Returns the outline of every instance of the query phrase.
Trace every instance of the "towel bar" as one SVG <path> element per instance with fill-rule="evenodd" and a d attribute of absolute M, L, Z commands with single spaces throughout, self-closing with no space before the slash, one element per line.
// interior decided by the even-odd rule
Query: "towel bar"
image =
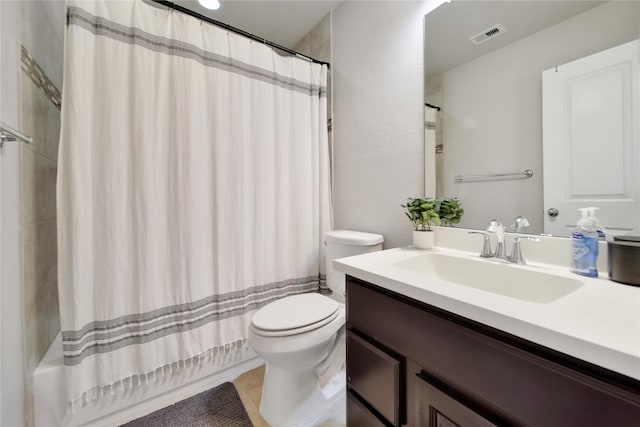
<path fill-rule="evenodd" d="M 477 181 L 498 180 L 521 179 L 527 179 L 533 176 L 533 169 L 527 169 L 522 172 L 512 173 L 495 174 L 479 175 L 467 175 L 469 176 L 458 175 L 454 178 L 456 183 L 468 182 Z"/>

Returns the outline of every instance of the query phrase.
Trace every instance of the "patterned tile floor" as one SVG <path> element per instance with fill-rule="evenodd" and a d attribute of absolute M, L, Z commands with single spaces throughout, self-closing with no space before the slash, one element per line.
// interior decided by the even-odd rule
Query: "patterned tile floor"
<path fill-rule="evenodd" d="M 270 425 L 263 419 L 259 413 L 259 408 L 260 404 L 265 367 L 263 365 L 237 377 L 233 382 L 235 386 L 254 427 L 270 427 Z M 321 424 L 319 427 L 346 427 L 346 412 L 344 407 L 338 414 L 331 419 Z"/>

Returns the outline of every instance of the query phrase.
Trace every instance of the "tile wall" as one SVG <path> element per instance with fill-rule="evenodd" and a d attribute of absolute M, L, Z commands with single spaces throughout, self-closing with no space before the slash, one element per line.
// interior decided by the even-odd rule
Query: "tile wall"
<path fill-rule="evenodd" d="M 331 63 L 332 59 L 331 28 L 331 13 L 329 13 L 308 33 L 294 46 L 293 50 L 321 61 Z M 328 116 L 329 142 L 331 159 L 333 156 L 333 139 L 332 124 L 333 120 L 332 93 L 332 74 L 330 69 L 327 82 L 328 86 L 327 94 Z"/>
<path fill-rule="evenodd" d="M 22 3 L 21 19 L 23 24 L 19 30 L 20 47 L 19 96 L 20 131 L 34 139 L 32 145 L 22 144 L 20 151 L 20 177 L 22 245 L 24 336 L 26 387 L 26 420 L 33 420 L 31 375 L 60 329 L 60 317 L 58 301 L 56 223 L 56 183 L 58 142 L 60 126 L 60 92 L 62 88 L 63 34 L 65 22 L 65 9 L 63 1 L 28 1 Z"/>
<path fill-rule="evenodd" d="M 308 33 L 297 43 L 293 50 L 325 62 L 331 63 L 331 13 L 329 13 Z M 329 119 L 331 119 L 331 73 L 329 73 L 328 84 L 329 88 L 327 98 L 329 109 Z"/>
<path fill-rule="evenodd" d="M 322 61 L 331 62 L 331 26 L 330 24 L 331 14 L 329 13 L 308 33 L 298 42 L 294 48 L 294 50 Z"/>

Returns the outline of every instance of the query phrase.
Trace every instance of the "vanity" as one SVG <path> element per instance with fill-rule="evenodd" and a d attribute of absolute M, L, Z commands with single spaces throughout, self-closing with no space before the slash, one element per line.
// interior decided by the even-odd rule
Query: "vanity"
<path fill-rule="evenodd" d="M 640 423 L 640 288 L 617 284 L 604 278 L 594 279 L 573 275 L 566 268 L 533 262 L 527 266 L 508 265 L 481 259 L 475 253 L 446 248 L 423 251 L 411 247 L 393 249 L 334 261 L 336 268 L 347 275 L 347 418 L 349 426 L 525 426 L 631 426 Z"/>
<path fill-rule="evenodd" d="M 628 153 L 638 152 L 638 61 L 639 7 L 637 2 L 456 2 L 446 2 L 425 17 L 425 195 L 460 198 L 466 213 L 459 226 L 484 231 L 495 217 L 519 232 L 518 218 L 526 217 L 538 243 L 522 241 L 526 266 L 479 258 L 481 241 L 461 229 L 435 229 L 435 249 L 397 248 L 334 261 L 335 269 L 347 275 L 347 418 L 349 426 L 428 426 L 437 427 L 498 426 L 640 426 L 640 288 L 608 281 L 606 245 L 601 241 L 598 263 L 601 278 L 587 278 L 570 273 L 571 241 L 547 235 L 569 236 L 580 207 L 598 206 L 608 235 L 627 234 L 640 226 L 639 168 Z M 621 118 L 604 123 L 614 105 Z"/>

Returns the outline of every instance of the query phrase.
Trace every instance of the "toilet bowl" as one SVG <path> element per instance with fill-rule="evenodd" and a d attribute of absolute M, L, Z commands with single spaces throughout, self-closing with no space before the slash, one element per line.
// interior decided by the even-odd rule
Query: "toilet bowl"
<path fill-rule="evenodd" d="M 282 298 L 263 307 L 254 314 L 248 333 L 248 343 L 255 352 L 265 360 L 266 366 L 260 408 L 261 415 L 272 427 L 312 426 L 320 423 L 334 411 L 344 407 L 346 377 L 344 369 L 345 359 L 345 331 L 346 311 L 344 303 L 345 276 L 333 270 L 332 259 L 380 250 L 383 239 L 381 235 L 343 230 L 329 232 L 325 234 L 327 272 L 327 284 L 334 294 L 330 296 L 312 293 L 294 295 Z"/>

